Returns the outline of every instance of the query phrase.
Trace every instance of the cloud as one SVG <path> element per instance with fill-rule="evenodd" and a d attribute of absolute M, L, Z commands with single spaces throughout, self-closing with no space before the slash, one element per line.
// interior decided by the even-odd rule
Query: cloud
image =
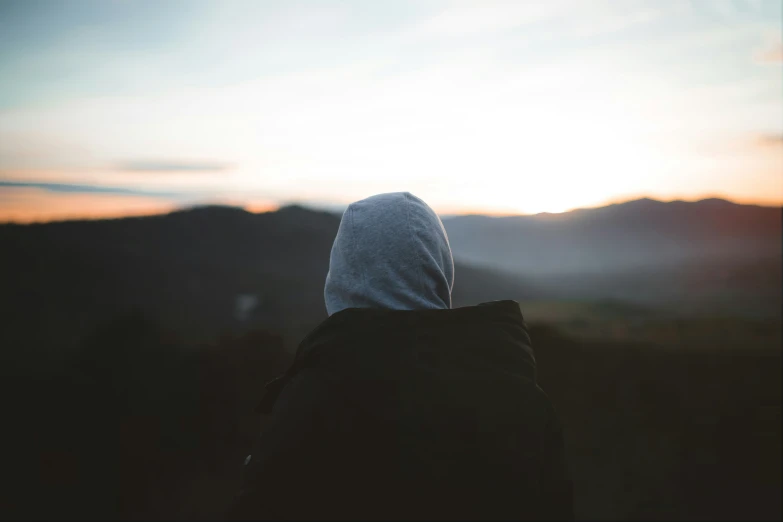
<path fill-rule="evenodd" d="M 677 3 L 652 6 L 639 2 L 595 4 L 578 0 L 552 0 L 545 2 L 512 2 L 505 0 L 481 0 L 455 3 L 419 22 L 412 24 L 405 32 L 406 36 L 421 37 L 462 37 L 481 33 L 491 35 L 524 27 L 531 31 L 553 31 L 581 38 L 621 31 L 630 27 L 668 16 L 681 14 L 684 9 Z"/>
<path fill-rule="evenodd" d="M 118 170 L 130 172 L 217 172 L 229 170 L 233 167 L 230 163 L 211 161 L 178 161 L 156 160 L 130 160 L 119 162 L 117 166 Z"/>
<path fill-rule="evenodd" d="M 104 195 L 116 197 L 136 198 L 148 200 L 162 200 L 184 204 L 227 204 L 239 206 L 249 206 L 255 208 L 267 208 L 274 207 L 280 198 L 269 192 L 250 189 L 241 190 L 200 188 L 159 190 L 146 188 L 135 188 L 126 186 L 110 185 L 101 185 L 85 183 L 72 183 L 52 181 L 33 181 L 6 179 L 0 179 L 0 199 L 25 190 L 31 190 L 67 196 L 72 195 Z"/>
<path fill-rule="evenodd" d="M 38 182 L 4 181 L 0 179 L 0 189 L 4 188 L 39 189 L 49 192 L 79 194 L 108 194 L 120 196 L 142 197 L 147 198 L 170 199 L 177 199 L 187 195 L 181 192 L 159 191 L 151 191 L 121 187 L 60 183 Z"/>
<path fill-rule="evenodd" d="M 533 4 L 526 3 L 514 4 L 495 2 L 486 2 L 451 6 L 441 11 L 435 15 L 417 23 L 410 30 L 411 34 L 443 35 L 464 35 L 472 33 L 491 32 L 511 29 L 524 25 L 550 19 L 562 13 L 566 7 L 562 1 Z"/>
<path fill-rule="evenodd" d="M 764 134 L 756 137 L 756 144 L 761 147 L 766 148 L 778 148 L 783 147 L 783 134 Z"/>
<path fill-rule="evenodd" d="M 229 192 L 221 193 L 203 192 L 169 192 L 135 189 L 123 187 L 83 184 L 35 182 L 0 180 L 0 223 L 10 222 L 27 223 L 57 220 L 114 218 L 168 213 L 178 208 L 215 204 L 241 207 L 251 212 L 268 212 L 279 208 L 277 202 L 253 192 L 242 193 L 240 197 Z"/>
<path fill-rule="evenodd" d="M 766 64 L 778 64 L 783 63 L 783 44 L 778 44 L 778 45 L 761 50 L 756 53 L 755 60 L 757 63 Z"/>
<path fill-rule="evenodd" d="M 780 35 L 779 31 L 768 31 L 764 36 L 764 42 L 757 47 L 753 54 L 753 61 L 758 64 L 769 65 L 779 64 L 783 63 L 783 40 Z"/>
<path fill-rule="evenodd" d="M 730 158 L 753 158 L 753 160 L 761 161 L 765 158 L 772 158 L 779 163 L 779 149 L 783 148 L 783 134 L 771 133 L 748 133 L 724 135 L 720 138 L 714 138 L 706 136 L 701 139 L 695 138 L 686 142 L 681 146 L 689 148 L 706 157 L 720 158 L 722 162 Z"/>

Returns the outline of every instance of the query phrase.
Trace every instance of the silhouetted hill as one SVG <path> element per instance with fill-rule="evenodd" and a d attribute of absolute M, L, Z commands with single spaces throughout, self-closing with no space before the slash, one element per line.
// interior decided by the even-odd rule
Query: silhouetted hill
<path fill-rule="evenodd" d="M 271 327 L 293 342 L 325 317 L 322 294 L 331 245 L 339 223 L 339 215 L 292 205 L 273 212 L 254 214 L 235 207 L 208 206 L 149 217 L 24 225 L 0 224 L 0 311 L 9 326 L 0 333 L 0 341 L 60 353 L 77 344 L 94 325 L 140 309 L 190 340 L 209 338 L 221 332 Z M 457 263 L 453 305 L 462 306 L 495 299 L 621 300 L 697 312 L 719 310 L 739 314 L 779 317 L 781 296 L 780 248 L 781 210 L 710 199 L 695 203 L 640 200 L 602 208 L 579 210 L 563 214 L 508 217 L 462 216 L 445 220 Z"/>
<path fill-rule="evenodd" d="M 79 342 L 83 335 L 96 325 L 138 309 L 159 320 L 189 340 L 208 339 L 223 331 L 269 328 L 286 333 L 292 341 L 326 317 L 322 292 L 332 243 L 339 224 L 339 216 L 291 205 L 274 212 L 256 214 L 232 207 L 210 206 L 174 212 L 168 215 L 95 221 L 75 221 L 28 225 L 0 225 L 0 249 L 5 253 L 0 260 L 0 309 L 9 326 L 0 335 L 6 342 L 49 347 L 54 353 Z M 511 296 L 518 299 L 537 297 L 515 276 L 505 276 L 482 269 L 457 266 L 456 306 Z"/>

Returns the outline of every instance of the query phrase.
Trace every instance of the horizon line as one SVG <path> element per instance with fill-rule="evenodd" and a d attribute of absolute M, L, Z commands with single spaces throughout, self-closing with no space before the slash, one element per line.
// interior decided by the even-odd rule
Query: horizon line
<path fill-rule="evenodd" d="M 145 217 L 164 216 L 179 212 L 214 207 L 240 209 L 251 214 L 262 214 L 276 212 L 286 208 L 298 207 L 313 211 L 341 214 L 349 204 L 339 204 L 315 201 L 303 201 L 294 199 L 260 205 L 251 203 L 241 204 L 218 201 L 176 205 L 171 205 L 147 210 L 127 210 L 115 213 L 110 211 L 102 213 L 89 212 L 65 214 L 50 218 L 37 218 L 33 217 L 18 219 L 11 218 L 0 221 L 0 225 L 13 224 L 23 225 L 81 221 L 93 221 L 127 219 Z M 641 196 L 642 197 L 612 201 L 605 204 L 588 207 L 578 207 L 560 212 L 517 213 L 488 210 L 484 211 L 466 210 L 462 212 L 435 212 L 443 219 L 468 216 L 496 218 L 543 216 L 558 216 L 576 212 L 599 209 L 645 201 L 662 204 L 679 203 L 700 203 L 710 201 L 721 202 L 734 205 L 770 208 L 783 208 L 783 202 L 775 204 L 756 203 L 733 200 L 723 196 L 712 196 L 688 199 L 676 198 L 667 200 Z"/>

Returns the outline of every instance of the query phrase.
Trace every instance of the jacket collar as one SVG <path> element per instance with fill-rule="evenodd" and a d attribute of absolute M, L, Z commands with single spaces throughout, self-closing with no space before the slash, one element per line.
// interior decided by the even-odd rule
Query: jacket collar
<path fill-rule="evenodd" d="M 529 335 L 518 302 L 505 300 L 452 309 L 400 310 L 349 308 L 333 314 L 307 335 L 300 344 L 293 364 L 285 374 L 267 384 L 266 393 L 258 410 L 268 411 L 282 387 L 304 367 L 322 364 L 323 358 L 340 359 L 339 366 L 347 366 L 360 360 L 378 358 L 370 349 L 370 345 L 381 343 L 390 338 L 404 339 L 403 345 L 426 345 L 428 338 L 436 342 L 453 342 L 466 356 L 492 371 L 516 374 L 536 381 L 536 363 Z"/>

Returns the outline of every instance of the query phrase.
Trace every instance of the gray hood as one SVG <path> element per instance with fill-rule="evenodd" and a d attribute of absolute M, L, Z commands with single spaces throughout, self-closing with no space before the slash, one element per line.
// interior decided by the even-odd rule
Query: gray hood
<path fill-rule="evenodd" d="M 454 272 L 453 259 L 447 235 L 440 219 L 430 207 L 420 199 L 407 192 L 397 192 L 377 195 L 351 204 L 344 213 L 331 252 L 329 272 L 326 279 L 324 294 L 327 311 L 330 315 L 347 308 L 377 308 L 401 310 L 436 309 L 450 309 Z"/>

